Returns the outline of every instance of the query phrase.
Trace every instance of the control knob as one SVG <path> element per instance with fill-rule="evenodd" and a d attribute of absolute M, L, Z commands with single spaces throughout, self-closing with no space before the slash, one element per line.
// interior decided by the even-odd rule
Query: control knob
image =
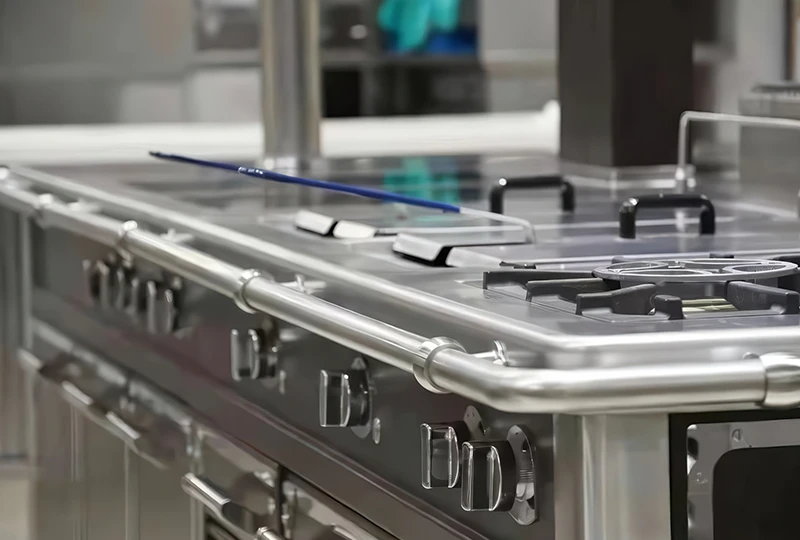
<path fill-rule="evenodd" d="M 238 329 L 231 330 L 231 371 L 234 381 L 253 380 L 277 377 L 279 344 L 277 338 L 277 330 L 269 334 L 260 328 L 250 328 L 246 333 L 243 340 Z"/>
<path fill-rule="evenodd" d="M 514 425 L 508 432 L 506 440 L 469 441 L 463 444 L 461 452 L 462 464 L 461 505 L 465 511 L 508 511 L 514 520 L 523 525 L 527 525 L 534 522 L 538 516 L 536 499 L 535 449 L 524 429 Z"/>
<path fill-rule="evenodd" d="M 93 304 L 99 304 L 104 308 L 111 308 L 112 282 L 112 272 L 111 268 L 106 262 L 98 261 L 82 260 L 82 267 L 84 278 L 84 285 L 86 294 L 89 300 Z"/>
<path fill-rule="evenodd" d="M 508 441 L 475 441 L 464 443 L 462 447 L 462 459 L 463 479 L 461 493 L 461 504 L 463 509 L 467 511 L 509 511 L 513 506 L 515 497 L 517 472 L 513 451 Z"/>
<path fill-rule="evenodd" d="M 179 282 L 173 287 L 165 286 L 155 281 L 151 280 L 146 282 L 145 287 L 145 299 L 146 321 L 147 330 L 152 334 L 159 335 L 164 335 L 172 333 L 176 328 L 178 315 L 177 300 L 178 291 L 180 287 Z"/>
<path fill-rule="evenodd" d="M 321 427 L 346 427 L 365 426 L 369 423 L 370 409 L 369 385 L 366 371 L 361 370 L 333 371 L 322 370 L 320 375 L 319 392 L 319 403 L 320 423 Z"/>
<path fill-rule="evenodd" d="M 422 459 L 422 485 L 425 489 L 442 488 L 453 488 L 457 486 L 460 480 L 460 468 L 461 464 L 460 453 L 462 443 L 469 439 L 470 435 L 469 429 L 464 421 L 447 423 L 433 424 L 425 423 L 421 425 Z"/>

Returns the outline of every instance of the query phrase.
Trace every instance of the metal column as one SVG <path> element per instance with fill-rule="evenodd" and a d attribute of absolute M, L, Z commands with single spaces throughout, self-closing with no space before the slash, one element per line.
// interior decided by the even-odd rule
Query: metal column
<path fill-rule="evenodd" d="M 264 132 L 264 155 L 265 165 L 270 168 L 303 167 L 320 154 L 321 90 L 321 79 L 319 33 L 319 0 L 261 0 L 261 45 L 263 80 L 262 87 L 262 109 Z"/>
<path fill-rule="evenodd" d="M 691 108 L 693 91 L 692 2 L 687 0 L 559 0 L 559 62 L 558 73 L 561 108 L 561 157 L 566 161 L 600 167 L 647 167 L 676 163 L 678 121 L 682 112 Z"/>

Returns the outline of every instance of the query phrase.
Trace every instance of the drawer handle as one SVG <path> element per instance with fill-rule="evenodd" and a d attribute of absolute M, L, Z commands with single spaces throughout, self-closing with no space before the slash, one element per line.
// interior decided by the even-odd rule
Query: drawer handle
<path fill-rule="evenodd" d="M 126 446 L 158 468 L 166 469 L 165 463 L 156 456 L 159 452 L 155 451 L 151 442 L 138 430 L 127 422 L 114 411 L 110 411 L 98 404 L 95 399 L 91 397 L 70 381 L 59 380 L 49 373 L 48 366 L 35 355 L 29 351 L 22 349 L 18 351 L 18 360 L 23 369 L 38 376 L 42 381 L 56 388 L 62 399 L 87 419 L 122 441 Z"/>
<path fill-rule="evenodd" d="M 340 526 L 336 525 L 332 525 L 331 530 L 333 534 L 340 538 L 344 540 L 362 540 L 358 536 L 352 533 Z"/>
<path fill-rule="evenodd" d="M 286 540 L 285 538 L 277 533 L 271 529 L 265 527 L 258 530 L 256 536 L 256 540 Z"/>
<path fill-rule="evenodd" d="M 261 524 L 261 517 L 243 506 L 235 502 L 223 491 L 204 478 L 188 472 L 182 477 L 181 486 L 185 493 L 201 504 L 219 519 L 224 521 L 227 525 L 235 527 L 248 534 L 257 534 Z"/>

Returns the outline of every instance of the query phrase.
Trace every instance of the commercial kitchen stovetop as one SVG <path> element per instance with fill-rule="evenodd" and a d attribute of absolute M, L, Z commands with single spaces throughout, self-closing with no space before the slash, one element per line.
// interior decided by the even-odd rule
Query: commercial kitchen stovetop
<path fill-rule="evenodd" d="M 496 202 L 499 177 L 509 180 L 502 190 L 504 212 L 532 223 L 535 240 L 510 221 L 363 202 L 341 195 L 272 184 L 180 165 L 56 167 L 40 172 L 11 167 L 2 200 L 32 207 L 43 257 L 62 260 L 67 271 L 39 263 L 37 318 L 78 333 L 78 320 L 149 350 L 152 360 L 119 360 L 210 415 L 217 409 L 214 393 L 201 393 L 190 381 L 197 372 L 296 429 L 322 452 L 339 452 L 358 473 L 464 538 L 595 538 L 575 530 L 574 508 L 582 507 L 587 528 L 607 537 L 640 538 L 643 532 L 681 539 L 688 526 L 686 492 L 704 484 L 689 484 L 676 507 L 669 486 L 686 477 L 687 429 L 670 436 L 671 419 L 704 411 L 734 411 L 796 406 L 796 394 L 782 374 L 793 373 L 791 358 L 774 354 L 793 350 L 800 334 L 800 285 L 798 281 L 800 222 L 795 214 L 739 200 L 736 181 L 719 174 L 700 176 L 695 191 L 677 195 L 666 181 L 612 187 L 577 178 L 550 179 L 539 188 L 517 188 L 521 178 L 552 174 L 558 166 L 549 158 L 358 161 L 331 164 L 325 176 L 483 209 Z M 130 314 L 130 277 L 139 274 L 175 301 L 166 331 L 145 337 L 105 303 L 101 287 L 88 287 L 93 306 L 86 309 L 80 264 L 87 261 L 90 280 L 108 274 L 121 277 L 108 288 Z M 322 474 L 302 471 L 306 464 L 238 419 L 228 418 L 230 431 L 396 535 L 411 538 L 402 523 L 375 513 L 368 496 L 351 494 Z M 227 342 L 231 328 L 280 343 L 280 354 L 255 370 Z M 519 489 L 513 497 L 490 486 L 482 499 L 480 451 L 495 455 L 496 473 Z M 370 382 L 339 389 L 337 407 L 316 410 L 332 395 L 330 386 L 366 373 Z M 524 466 L 533 446 L 540 461 L 534 489 Z M 715 512 L 702 508 L 691 521 L 707 531 Z M 612 481 L 599 486 L 590 480 L 595 468 Z M 115 348 L 94 335 L 94 347 Z M 164 367 L 180 365 L 182 380 Z M 41 202 L 41 193 L 52 193 L 58 200 Z M 181 288 L 168 285 L 175 276 L 184 279 Z M 124 220 L 137 220 L 138 228 L 125 229 Z M 420 472 L 419 428 L 424 432 Z M 262 276 L 241 269 L 258 268 Z"/>
<path fill-rule="evenodd" d="M 636 238 L 620 238 L 619 206 L 630 197 L 671 192 L 664 181 L 613 188 L 588 181 L 569 179 L 574 192 L 574 210 L 563 211 L 557 187 L 506 189 L 508 213 L 531 221 L 537 238 L 529 243 L 520 227 L 475 217 L 363 201 L 347 195 L 261 182 L 255 179 L 185 166 L 156 163 L 145 166 L 62 170 L 58 172 L 110 192 L 124 193 L 172 209 L 199 214 L 205 219 L 262 240 L 307 252 L 338 265 L 388 277 L 396 283 L 524 324 L 564 334 L 599 335 L 757 327 L 798 324 L 795 298 L 799 289 L 793 278 L 758 274 L 771 264 L 757 261 L 758 270 L 739 274 L 718 270 L 734 266 L 726 257 L 777 261 L 773 264 L 792 275 L 794 264 L 800 262 L 800 220 L 793 214 L 736 200 L 736 181 L 713 173 L 694 190 L 708 197 L 716 211 L 716 229 L 713 235 L 698 234 L 698 211 L 679 207 L 643 209 L 636 220 Z M 510 185 L 533 170 L 545 174 L 557 168 L 550 158 L 482 158 L 476 156 L 427 160 L 399 159 L 333 162 L 323 176 L 344 182 L 417 194 L 423 192 L 437 200 L 455 200 L 466 206 L 487 207 L 486 199 L 499 178 L 508 178 Z M 619 279 L 612 273 L 597 277 L 597 269 L 618 261 L 647 261 L 644 266 L 684 268 L 651 272 L 650 279 Z M 695 278 L 709 268 L 704 285 Z"/>

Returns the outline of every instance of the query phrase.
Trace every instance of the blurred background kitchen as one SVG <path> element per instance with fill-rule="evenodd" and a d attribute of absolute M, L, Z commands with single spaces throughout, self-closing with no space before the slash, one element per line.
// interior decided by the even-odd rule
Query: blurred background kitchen
<path fill-rule="evenodd" d="M 261 46 L 263 0 L 0 0 L 0 159 L 38 164 L 60 150 L 56 161 L 66 162 L 83 152 L 97 163 L 105 145 L 116 153 L 108 160 L 125 160 L 134 155 L 119 153 L 129 144 L 141 159 L 148 159 L 142 148 L 199 148 L 203 140 L 231 159 L 255 159 L 261 152 L 264 62 Z M 323 113 L 322 139 L 324 156 L 401 155 L 558 150 L 559 120 L 553 102 L 558 100 L 558 0 L 447 0 L 427 9 L 404 10 L 409 3 L 386 0 L 319 0 L 319 40 Z M 800 0 L 684 0 L 691 5 L 694 42 L 693 109 L 775 115 L 760 99 L 769 91 L 751 92 L 757 83 L 800 79 Z M 0 372 L 0 469 L 19 463 L 24 451 L 19 380 Z M 23 475 L 18 484 L 0 480 L 0 538 L 24 538 L 24 498 L 18 495 L 28 486 Z M 704 157 L 726 160 L 737 152 L 738 126 L 715 127 L 694 133 L 700 142 L 713 140 Z M 67 125 L 142 126 L 142 132 L 69 131 L 29 130 L 25 127 Z M 400 124 L 370 123 L 369 118 L 401 117 L 420 126 L 416 132 L 392 128 Z M 210 126 L 214 136 L 193 139 L 185 125 Z M 798 103 L 790 103 L 779 115 L 800 117 Z M 796 153 L 795 139 L 784 139 L 789 156 Z M 3 320 L 2 333 L 12 333 L 15 320 Z M 451 123 L 469 117 L 471 124 Z M 442 134 L 438 146 L 431 133 Z M 325 135 L 331 125 L 340 131 Z M 587 9 L 604 1 L 587 2 Z"/>
<path fill-rule="evenodd" d="M 250 122 L 260 116 L 259 0 L 0 0 L 0 125 L 171 122 Z M 439 30 L 431 24 L 419 41 L 401 36 L 414 21 L 400 21 L 388 26 L 380 22 L 381 0 L 321 0 L 320 39 L 325 116 L 347 117 L 534 110 L 557 96 L 557 0 L 465 0 L 453 3 L 458 9 L 456 28 Z M 691 3 L 694 11 L 696 106 L 701 109 L 736 110 L 739 95 L 755 81 L 793 78 L 798 55 L 794 54 L 796 9 L 787 0 L 698 0 Z"/>

